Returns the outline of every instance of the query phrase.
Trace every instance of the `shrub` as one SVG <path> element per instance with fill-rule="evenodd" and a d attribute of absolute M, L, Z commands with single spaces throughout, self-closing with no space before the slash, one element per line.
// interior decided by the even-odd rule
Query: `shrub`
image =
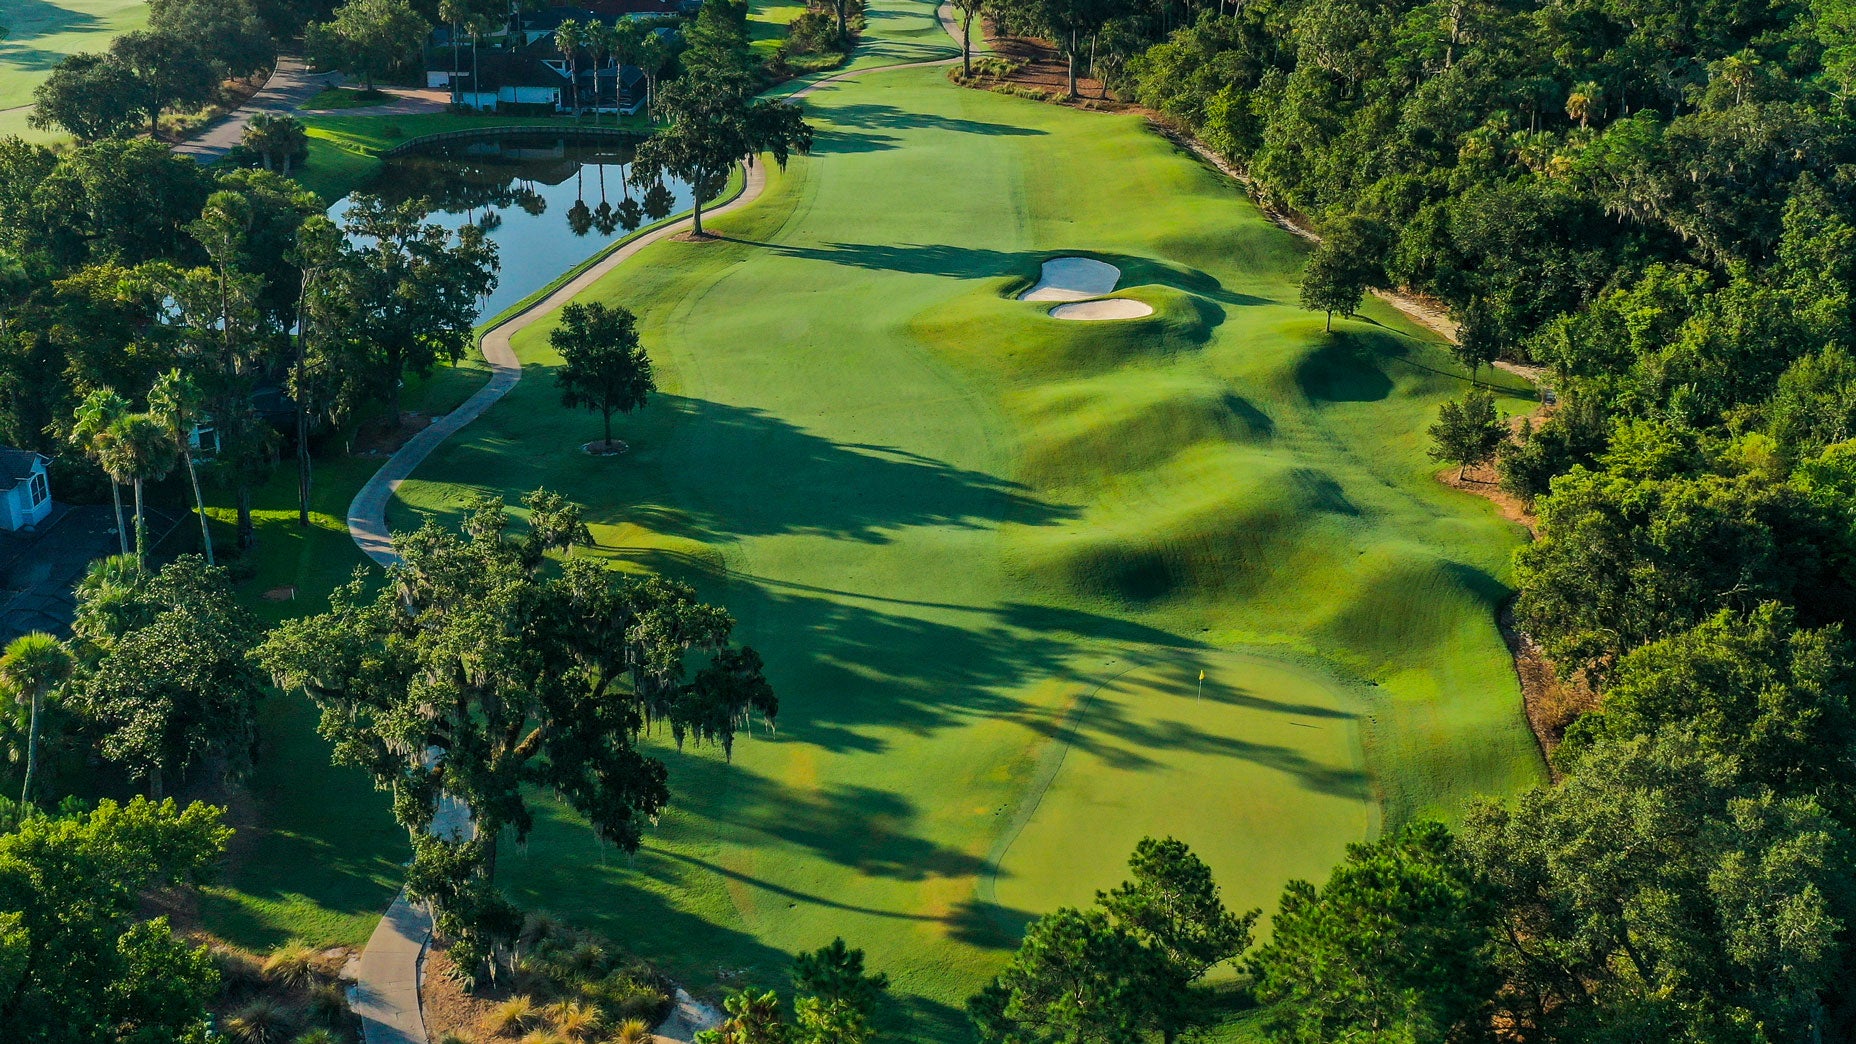
<path fill-rule="evenodd" d="M 531 1031 L 520 1038 L 519 1044 L 573 1044 L 567 1037 L 551 1030 L 540 1029 Z"/>
<path fill-rule="evenodd" d="M 840 50 L 845 43 L 838 35 L 835 17 L 831 14 L 823 11 L 808 11 L 789 23 L 785 45 L 788 54 L 815 54 Z"/>
<path fill-rule="evenodd" d="M 281 1044 L 289 1038 L 296 1025 L 296 1018 L 290 1009 L 270 999 L 257 999 L 247 1004 L 225 1020 L 225 1032 L 228 1037 L 239 1044 Z"/>
<path fill-rule="evenodd" d="M 437 1044 L 478 1044 L 475 1037 L 467 1033 L 452 1031 L 444 1034 L 439 1038 Z"/>
<path fill-rule="evenodd" d="M 311 1018 L 326 1025 L 339 1027 L 346 1024 L 350 1014 L 347 997 L 340 987 L 331 983 L 318 983 L 309 991 L 308 1010 Z"/>
<path fill-rule="evenodd" d="M 652 1025 L 643 1019 L 631 1018 L 619 1024 L 613 1036 L 609 1039 L 608 1044 L 649 1044 L 653 1039 Z"/>
<path fill-rule="evenodd" d="M 340 1038 L 331 1030 L 324 1028 L 314 1028 L 298 1034 L 291 1044 L 340 1044 Z"/>
<path fill-rule="evenodd" d="M 261 970 L 264 978 L 272 982 L 294 987 L 306 986 L 317 977 L 314 962 L 319 952 L 303 940 L 292 940 L 272 951 L 263 963 Z"/>
<path fill-rule="evenodd" d="M 593 1036 L 603 1024 L 604 1020 L 601 1011 L 592 1004 L 579 1001 L 562 1001 L 550 1007 L 546 1015 L 556 1031 L 575 1040 L 585 1040 Z"/>
<path fill-rule="evenodd" d="M 542 1020 L 542 1012 L 527 995 L 518 995 L 494 1007 L 486 1019 L 491 1032 L 499 1034 L 532 1028 L 540 1024 Z"/>
<path fill-rule="evenodd" d="M 672 1001 L 666 985 L 649 969 L 635 967 L 615 971 L 601 979 L 582 984 L 581 995 L 602 1010 L 609 1021 L 618 1022 L 640 1018 L 654 1025 L 669 1013 Z"/>

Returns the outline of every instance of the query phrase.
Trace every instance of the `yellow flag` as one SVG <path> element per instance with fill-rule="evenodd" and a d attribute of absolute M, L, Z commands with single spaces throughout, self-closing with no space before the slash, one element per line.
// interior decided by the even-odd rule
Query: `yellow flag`
<path fill-rule="evenodd" d="M 1205 673 L 1203 669 L 1200 670 L 1198 680 L 1202 682 L 1205 678 Z"/>

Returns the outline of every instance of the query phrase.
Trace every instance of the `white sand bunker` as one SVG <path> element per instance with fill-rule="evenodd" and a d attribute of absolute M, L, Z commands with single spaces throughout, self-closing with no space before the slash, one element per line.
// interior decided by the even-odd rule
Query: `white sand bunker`
<path fill-rule="evenodd" d="M 1107 320 L 1140 318 L 1154 314 L 1153 308 L 1144 302 L 1130 299 L 1110 298 L 1061 304 L 1051 309 L 1049 313 L 1051 318 L 1066 320 Z"/>
<path fill-rule="evenodd" d="M 1152 307 L 1142 302 L 1128 299 L 1098 299 L 1114 290 L 1121 274 L 1118 267 L 1087 258 L 1069 257 L 1052 259 L 1043 263 L 1040 282 L 1020 296 L 1020 300 L 1066 302 L 1051 309 L 1048 314 L 1053 318 L 1063 320 L 1106 320 L 1139 318 L 1154 314 Z"/>
<path fill-rule="evenodd" d="M 1101 296 L 1113 291 L 1120 276 L 1119 268 L 1105 263 L 1085 258 L 1069 257 L 1052 259 L 1043 263 L 1040 281 L 1033 288 L 1019 296 L 1022 301 L 1079 301 Z"/>

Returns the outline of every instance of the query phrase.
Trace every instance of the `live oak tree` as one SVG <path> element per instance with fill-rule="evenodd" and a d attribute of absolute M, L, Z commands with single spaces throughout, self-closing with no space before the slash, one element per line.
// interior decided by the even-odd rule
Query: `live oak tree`
<path fill-rule="evenodd" d="M 120 63 L 103 54 L 79 53 L 63 59 L 34 90 L 34 104 L 27 118 L 29 125 L 41 130 L 60 128 L 84 142 L 124 134 L 138 123 L 136 109 L 124 104 L 124 99 L 133 97 L 137 87 L 134 74 Z"/>
<path fill-rule="evenodd" d="M 562 309 L 561 325 L 550 334 L 550 345 L 563 357 L 563 365 L 555 373 L 565 407 L 586 407 L 602 413 L 605 449 L 613 448 L 611 418 L 614 413 L 628 414 L 644 405 L 648 394 L 656 389 L 650 360 L 639 340 L 634 314 L 622 307 L 610 307 L 598 302 L 584 304 L 575 302 Z"/>
<path fill-rule="evenodd" d="M 1467 467 L 1480 465 L 1491 460 L 1510 435 L 1497 411 L 1492 393 L 1472 387 L 1460 400 L 1448 401 L 1440 407 L 1438 420 L 1428 429 L 1434 446 L 1429 452 L 1432 460 L 1459 464 L 1459 479 L 1463 478 Z"/>
<path fill-rule="evenodd" d="M 256 732 L 256 710 L 264 679 L 248 656 L 263 634 L 254 617 L 238 602 L 226 571 L 188 554 L 151 573 L 136 567 L 87 579 L 78 589 L 76 656 L 80 667 L 68 701 L 98 735 L 100 753 L 146 783 L 152 797 L 161 797 L 167 778 L 179 776 L 210 758 L 234 775 L 250 764 Z"/>
<path fill-rule="evenodd" d="M 684 74 L 657 90 L 657 110 L 671 126 L 639 144 L 633 166 L 634 176 L 656 181 L 667 173 L 690 184 L 693 195 L 693 233 L 702 237 L 702 205 L 721 192 L 734 165 L 768 152 L 782 168 L 793 151 L 803 154 L 810 151 L 812 133 L 795 104 L 757 97 L 759 85 L 743 19 L 724 2 L 705 4 L 690 32 L 690 49 L 683 54 Z"/>
<path fill-rule="evenodd" d="M 373 90 L 375 76 L 417 55 L 430 26 L 411 5 L 402 0 L 349 0 L 336 9 L 330 22 L 310 24 L 305 31 L 306 47 L 325 62 L 361 74 L 366 90 Z"/>
<path fill-rule="evenodd" d="M 376 196 L 358 195 L 345 215 L 344 231 L 363 245 L 347 248 L 313 287 L 323 316 L 319 338 L 339 338 L 352 372 L 350 393 L 364 393 L 387 406 L 391 426 L 400 423 L 400 388 L 407 373 L 429 374 L 439 360 L 454 362 L 473 346 L 479 299 L 496 288 L 497 247 L 478 226 L 469 223 L 455 233 L 425 220 L 428 211 L 418 199 L 391 206 Z"/>
<path fill-rule="evenodd" d="M 208 948 L 177 939 L 164 918 L 138 920 L 137 911 L 148 889 L 202 880 L 219 858 L 232 831 L 220 824 L 222 810 L 196 802 L 183 809 L 171 801 L 157 804 L 138 797 L 124 806 L 106 798 L 93 811 L 72 816 L 30 816 L 0 835 L 0 1023 L 9 1041 L 21 1044 L 86 1044 L 97 1041 L 179 1044 L 207 1039 L 208 1005 L 218 992 L 220 976 Z"/>
<path fill-rule="evenodd" d="M 491 892 L 499 838 L 525 839 L 534 824 L 531 794 L 550 791 L 584 815 L 599 838 L 628 852 L 637 849 L 643 824 L 670 800 L 665 765 L 638 749 L 644 731 L 666 726 L 677 742 L 717 743 L 727 752 L 751 713 L 771 717 L 778 707 L 754 650 L 729 644 L 733 618 L 672 581 L 623 577 L 584 557 L 543 569 L 546 553 L 586 537 L 577 507 L 539 490 L 525 498 L 529 527 L 517 536 L 501 501 L 482 500 L 469 511 L 462 536 L 432 523 L 394 540 L 400 559 L 376 592 L 362 575 L 333 593 L 329 612 L 286 622 L 262 645 L 257 657 L 282 687 L 304 690 L 322 709 L 321 732 L 334 743 L 336 760 L 368 770 L 378 786 L 392 791 L 397 820 L 418 836 L 411 879 L 449 911 L 474 965 L 511 932 L 508 906 Z M 426 837 L 445 794 L 465 804 L 476 823 L 474 840 Z"/>
<path fill-rule="evenodd" d="M 221 70 L 198 43 L 187 37 L 155 31 L 133 31 L 116 37 L 111 44 L 109 58 L 129 71 L 133 79 L 134 91 L 124 100 L 146 117 L 150 137 L 158 137 L 160 114 L 173 108 L 202 105 L 212 98 L 222 78 Z"/>
<path fill-rule="evenodd" d="M 1368 289 L 1386 284 L 1382 258 L 1384 247 L 1384 230 L 1376 221 L 1349 214 L 1324 225 L 1322 239 L 1308 259 L 1302 275 L 1301 302 L 1304 308 L 1326 313 L 1326 331 L 1331 332 L 1334 312 L 1350 318 L 1357 311 Z"/>

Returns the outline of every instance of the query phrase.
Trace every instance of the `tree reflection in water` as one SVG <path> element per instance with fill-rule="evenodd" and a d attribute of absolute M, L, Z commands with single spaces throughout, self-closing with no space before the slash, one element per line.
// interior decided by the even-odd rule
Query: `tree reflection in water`
<path fill-rule="evenodd" d="M 622 139 L 545 133 L 444 141 L 388 159 L 378 180 L 368 188 L 391 204 L 418 197 L 427 200 L 434 222 L 455 228 L 471 222 L 480 226 L 497 242 L 502 260 L 501 284 L 482 311 L 490 316 L 524 297 L 623 234 L 690 208 L 689 186 L 674 180 L 647 182 L 632 176 L 633 143 Z M 338 220 L 346 205 L 345 200 L 330 210 Z"/>

